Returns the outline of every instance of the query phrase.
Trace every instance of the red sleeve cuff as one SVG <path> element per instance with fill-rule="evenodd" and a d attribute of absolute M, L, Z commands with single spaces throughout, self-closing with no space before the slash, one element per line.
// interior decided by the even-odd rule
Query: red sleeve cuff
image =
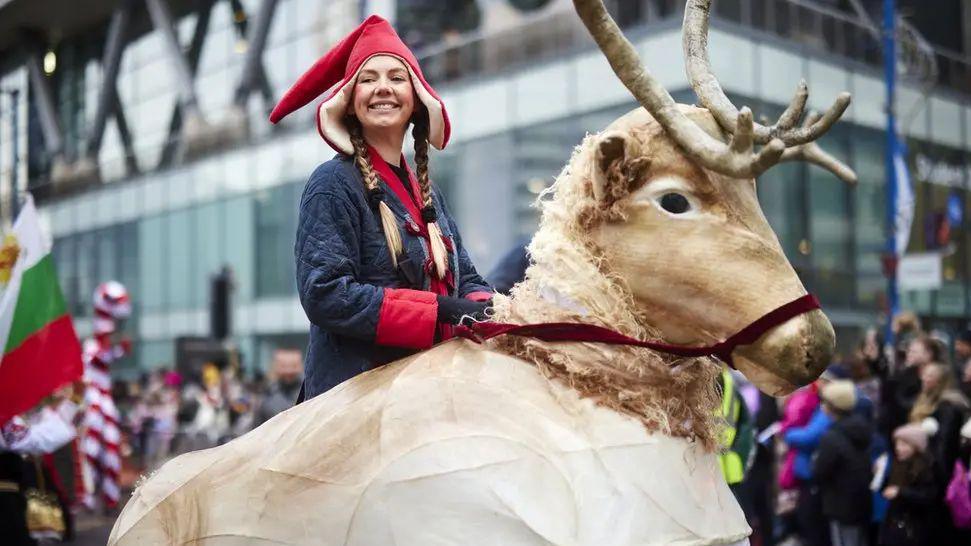
<path fill-rule="evenodd" d="M 479 291 L 475 291 L 477 292 L 472 292 L 466 295 L 464 299 L 468 299 L 472 301 L 481 302 L 487 301 L 493 298 L 494 296 L 493 292 Z"/>
<path fill-rule="evenodd" d="M 383 300 L 379 313 L 376 335 L 376 343 L 382 345 L 415 349 L 427 349 L 433 345 L 437 322 L 437 296 L 431 292 L 409 289 L 397 289 L 385 288 Z"/>

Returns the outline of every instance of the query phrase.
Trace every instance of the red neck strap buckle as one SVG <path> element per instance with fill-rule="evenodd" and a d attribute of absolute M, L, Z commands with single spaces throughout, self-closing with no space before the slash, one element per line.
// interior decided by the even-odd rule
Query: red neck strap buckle
<path fill-rule="evenodd" d="M 732 353 L 737 346 L 752 344 L 769 330 L 799 315 L 821 308 L 818 299 L 811 294 L 807 294 L 772 311 L 771 311 L 723 341 L 712 345 L 697 347 L 669 344 L 657 341 L 642 341 L 604 327 L 580 323 L 548 323 L 520 325 L 494 322 L 478 322 L 469 327 L 461 326 L 455 328 L 455 335 L 480 343 L 492 338 L 504 335 L 536 338 L 545 341 L 595 342 L 616 345 L 629 345 L 643 347 L 670 354 L 686 357 L 715 356 L 734 369 Z"/>

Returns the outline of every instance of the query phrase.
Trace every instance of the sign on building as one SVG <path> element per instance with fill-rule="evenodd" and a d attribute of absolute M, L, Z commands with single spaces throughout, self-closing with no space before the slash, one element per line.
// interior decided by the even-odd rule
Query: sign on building
<path fill-rule="evenodd" d="M 898 286 L 900 290 L 938 290 L 942 284 L 942 263 L 941 254 L 936 253 L 926 253 L 908 254 L 901 257 L 897 271 Z"/>

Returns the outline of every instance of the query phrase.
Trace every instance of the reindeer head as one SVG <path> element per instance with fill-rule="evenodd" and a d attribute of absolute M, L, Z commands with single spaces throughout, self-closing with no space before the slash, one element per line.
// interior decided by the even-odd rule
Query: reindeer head
<path fill-rule="evenodd" d="M 599 212 L 588 225 L 592 242 L 597 246 L 611 275 L 625 283 L 638 309 L 667 342 L 694 345 L 708 344 L 728 337 L 774 309 L 807 294 L 759 206 L 754 178 L 779 161 L 805 159 L 828 169 L 847 181 L 856 180 L 853 172 L 813 143 L 838 119 L 849 104 L 849 94 L 841 94 L 825 116 L 810 114 L 800 127 L 808 94 L 805 82 L 801 83 L 793 100 L 774 126 L 754 124 L 749 109 L 736 110 L 711 74 L 706 49 L 710 0 L 689 0 L 685 11 L 684 42 L 688 75 L 704 109 L 677 104 L 641 64 L 634 49 L 598 1 L 574 0 L 577 11 L 621 80 L 643 106 L 617 120 L 594 139 L 585 162 L 591 192 Z M 779 395 L 814 380 L 830 362 L 836 340 L 831 324 L 819 309 L 788 320 L 765 333 L 754 344 L 738 347 L 733 354 L 736 366 L 766 392 Z"/>

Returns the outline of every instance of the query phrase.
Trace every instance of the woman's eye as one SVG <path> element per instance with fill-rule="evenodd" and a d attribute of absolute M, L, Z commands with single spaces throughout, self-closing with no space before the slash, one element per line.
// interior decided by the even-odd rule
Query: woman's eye
<path fill-rule="evenodd" d="M 660 205 L 664 210 L 673 214 L 681 214 L 690 210 L 691 206 L 687 198 L 682 194 L 672 192 L 663 195 L 660 200 Z"/>

